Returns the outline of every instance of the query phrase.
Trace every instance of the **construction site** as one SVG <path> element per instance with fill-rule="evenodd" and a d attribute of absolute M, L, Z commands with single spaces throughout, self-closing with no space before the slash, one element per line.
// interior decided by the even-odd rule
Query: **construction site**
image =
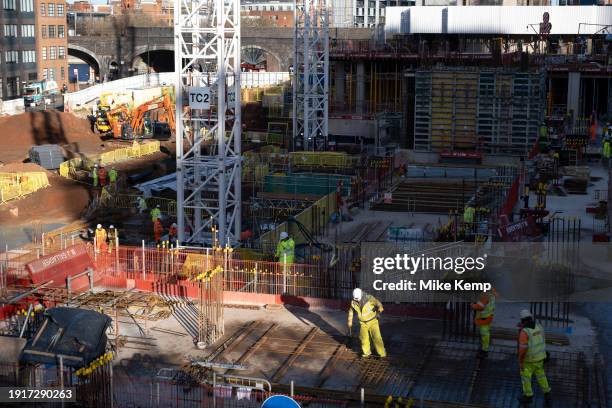
<path fill-rule="evenodd" d="M 331 5 L 323 0 L 296 1 L 290 72 L 265 72 L 241 54 L 240 1 L 175 2 L 174 71 L 117 79 L 64 95 L 64 110 L 44 109 L 0 117 L 0 388 L 72 390 L 71 398 L 43 400 L 0 394 L 0 406 L 151 407 L 273 407 L 274 397 L 288 396 L 301 407 L 512 408 L 518 407 L 601 408 L 612 406 L 612 205 L 612 8 L 595 6 L 441 6 L 385 7 L 385 23 L 349 38 L 330 27 Z"/>

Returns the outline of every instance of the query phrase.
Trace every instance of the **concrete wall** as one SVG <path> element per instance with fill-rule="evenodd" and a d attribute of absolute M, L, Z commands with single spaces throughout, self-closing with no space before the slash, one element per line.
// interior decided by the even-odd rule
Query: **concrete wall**
<path fill-rule="evenodd" d="M 376 128 L 374 120 L 346 119 L 335 119 L 329 118 L 329 133 L 335 135 L 364 137 L 371 138 L 375 137 Z"/>

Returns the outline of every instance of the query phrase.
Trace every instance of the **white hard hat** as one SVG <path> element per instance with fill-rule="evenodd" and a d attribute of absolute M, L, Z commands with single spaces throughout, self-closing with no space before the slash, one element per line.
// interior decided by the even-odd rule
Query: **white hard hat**
<path fill-rule="evenodd" d="M 280 238 L 281 240 L 289 238 L 288 237 L 288 233 L 284 231 L 283 230 L 280 234 Z"/>
<path fill-rule="evenodd" d="M 172 223 L 172 225 L 171 226 L 176 228 L 177 226 L 177 224 L 176 223 Z"/>
<path fill-rule="evenodd" d="M 109 228 L 111 229 L 114 229 L 114 226 L 112 225 L 111 224 Z"/>
<path fill-rule="evenodd" d="M 520 317 L 521 319 L 525 319 L 528 318 L 533 317 L 530 311 L 525 309 L 522 309 L 520 313 Z"/>
<path fill-rule="evenodd" d="M 160 208 L 160 205 L 158 204 L 157 203 L 156 208 Z"/>
<path fill-rule="evenodd" d="M 361 289 L 359 288 L 355 288 L 352 295 L 354 300 L 360 301 L 362 297 L 363 293 Z"/>
<path fill-rule="evenodd" d="M 102 225 L 101 224 L 97 224 L 97 228 L 100 229 L 102 228 Z"/>

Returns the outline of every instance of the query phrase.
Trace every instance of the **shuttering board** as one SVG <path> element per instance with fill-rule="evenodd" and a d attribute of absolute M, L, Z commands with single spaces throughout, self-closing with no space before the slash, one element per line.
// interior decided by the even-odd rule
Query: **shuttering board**
<path fill-rule="evenodd" d="M 487 152 L 524 153 L 530 150 L 537 136 L 537 129 L 541 120 L 545 103 L 543 72 L 522 72 L 499 69 L 469 67 L 471 68 L 449 68 L 430 71 L 417 71 L 415 77 L 415 149 L 428 151 L 455 150 L 478 150 Z"/>

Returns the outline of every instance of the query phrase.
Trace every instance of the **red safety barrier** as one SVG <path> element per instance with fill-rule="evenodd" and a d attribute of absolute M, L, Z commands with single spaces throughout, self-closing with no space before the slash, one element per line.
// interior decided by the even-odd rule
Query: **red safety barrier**
<path fill-rule="evenodd" d="M 520 179 L 519 177 L 516 177 L 509 190 L 507 195 L 506 200 L 501 210 L 501 215 L 510 216 L 518 200 Z"/>
<path fill-rule="evenodd" d="M 66 278 L 83 272 L 90 268 L 94 269 L 94 264 L 84 244 L 78 244 L 52 254 L 40 258 L 27 264 L 26 266 L 31 282 L 36 285 L 44 283 L 52 280 L 54 282 L 48 287 L 66 287 Z M 82 288 L 88 286 L 88 277 L 85 275 L 73 280 L 73 288 Z"/>

